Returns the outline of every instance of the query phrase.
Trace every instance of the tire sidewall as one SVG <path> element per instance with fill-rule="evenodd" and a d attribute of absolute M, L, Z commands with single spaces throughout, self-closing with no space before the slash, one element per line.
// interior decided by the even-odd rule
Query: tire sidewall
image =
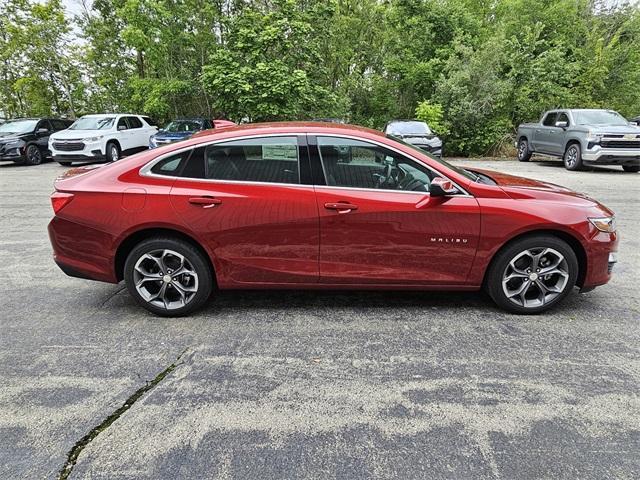
<path fill-rule="evenodd" d="M 173 238 L 158 238 L 143 241 L 132 249 L 125 262 L 124 269 L 124 280 L 130 295 L 144 308 L 157 315 L 167 317 L 177 317 L 189 314 L 202 306 L 210 298 L 213 288 L 213 276 L 208 262 L 194 246 L 185 241 Z M 193 299 L 185 306 L 177 309 L 167 310 L 148 303 L 136 290 L 133 279 L 133 273 L 136 262 L 144 254 L 157 249 L 166 249 L 173 250 L 185 256 L 195 269 L 198 276 L 198 291 Z"/>
<path fill-rule="evenodd" d="M 556 237 L 548 235 L 533 235 L 528 237 L 521 238 L 506 246 L 496 254 L 487 274 L 486 287 L 489 294 L 496 303 L 504 309 L 517 314 L 534 314 L 541 313 L 553 307 L 562 301 L 573 289 L 577 280 L 579 265 L 575 252 L 566 242 Z M 526 308 L 515 304 L 508 299 L 502 288 L 502 278 L 509 261 L 522 251 L 534 248 L 544 248 L 546 247 L 553 248 L 562 254 L 566 260 L 569 271 L 569 278 L 563 292 L 547 304 L 537 307 Z"/>

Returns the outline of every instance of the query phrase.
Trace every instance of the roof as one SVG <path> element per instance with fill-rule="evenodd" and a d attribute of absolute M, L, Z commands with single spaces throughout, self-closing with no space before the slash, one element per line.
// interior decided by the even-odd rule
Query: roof
<path fill-rule="evenodd" d="M 248 134 L 252 132 L 259 133 L 269 130 L 273 133 L 302 133 L 321 132 L 346 133 L 356 131 L 374 136 L 378 136 L 385 137 L 385 134 L 377 130 L 355 125 L 324 122 L 294 121 L 290 122 L 249 123 L 236 126 L 231 126 L 216 130 L 215 129 L 205 130 L 197 133 L 191 138 L 227 134 L 235 132 L 242 132 Z"/>

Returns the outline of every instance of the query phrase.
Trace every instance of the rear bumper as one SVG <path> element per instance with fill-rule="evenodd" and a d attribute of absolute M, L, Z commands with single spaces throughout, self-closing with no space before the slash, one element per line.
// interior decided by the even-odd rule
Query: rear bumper
<path fill-rule="evenodd" d="M 593 149 L 584 151 L 582 155 L 583 162 L 604 165 L 630 165 L 628 166 L 640 165 L 640 149 L 628 149 L 604 148 L 597 146 Z"/>
<path fill-rule="evenodd" d="M 113 236 L 90 227 L 65 219 L 55 216 L 48 225 L 48 232 L 53 251 L 54 260 L 64 273 L 70 276 L 112 283 L 118 283 L 115 273 L 114 264 L 114 256 L 110 247 L 114 244 Z"/>

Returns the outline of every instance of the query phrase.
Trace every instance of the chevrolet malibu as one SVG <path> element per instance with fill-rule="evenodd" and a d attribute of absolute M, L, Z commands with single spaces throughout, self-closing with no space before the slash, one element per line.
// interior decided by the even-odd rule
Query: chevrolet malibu
<path fill-rule="evenodd" d="M 147 310 L 161 316 L 181 316 L 202 307 L 217 289 L 348 289 L 485 290 L 501 308 L 517 313 L 538 313 L 556 305 L 577 286 L 584 292 L 609 282 L 617 248 L 614 213 L 594 200 L 560 186 L 494 172 L 459 168 L 428 156 L 423 150 L 373 130 L 347 125 L 320 123 L 273 123 L 234 127 L 155 149 L 106 166 L 70 170 L 56 181 L 52 201 L 55 216 L 48 226 L 56 262 L 67 275 L 112 283 L 124 281 L 132 297 Z"/>

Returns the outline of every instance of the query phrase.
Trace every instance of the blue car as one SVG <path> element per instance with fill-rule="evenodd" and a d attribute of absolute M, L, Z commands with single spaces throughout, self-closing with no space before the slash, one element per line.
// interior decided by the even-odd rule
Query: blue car
<path fill-rule="evenodd" d="M 164 145 L 189 138 L 199 131 L 214 128 L 210 120 L 203 118 L 186 118 L 184 119 L 178 119 L 171 122 L 163 129 L 159 130 L 158 133 L 150 137 L 149 144 L 149 148 L 152 149 Z"/>

